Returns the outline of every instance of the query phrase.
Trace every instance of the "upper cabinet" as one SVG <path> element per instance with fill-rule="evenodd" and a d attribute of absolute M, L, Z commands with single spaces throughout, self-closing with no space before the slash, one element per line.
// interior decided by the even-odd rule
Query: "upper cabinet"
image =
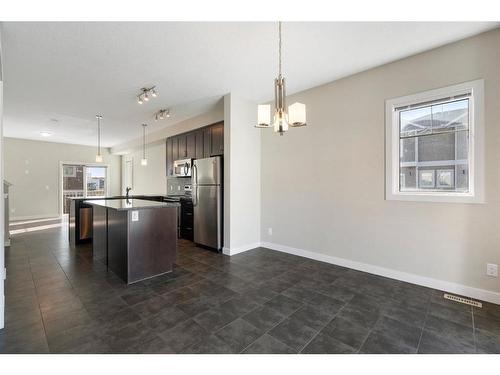
<path fill-rule="evenodd" d="M 195 132 L 195 154 L 194 158 L 198 159 L 199 158 L 204 158 L 204 141 L 203 130 L 199 130 Z"/>
<path fill-rule="evenodd" d="M 224 154 L 224 123 L 220 122 L 191 132 L 180 134 L 166 139 L 166 152 L 167 176 L 173 176 L 173 161 L 183 159 L 199 159 Z"/>
<path fill-rule="evenodd" d="M 191 159 L 196 158 L 196 135 L 193 131 L 192 133 L 188 133 L 185 137 L 186 137 L 186 158 L 187 158 Z"/>
<path fill-rule="evenodd" d="M 223 122 L 216 124 L 211 127 L 211 156 L 219 155 L 223 155 L 224 151 L 224 126 Z"/>
<path fill-rule="evenodd" d="M 187 158 L 187 142 L 186 135 L 180 135 L 176 137 L 178 141 L 178 159 L 182 159 Z"/>
<path fill-rule="evenodd" d="M 211 127 L 208 127 L 201 130 L 203 135 L 203 158 L 206 158 L 211 156 Z"/>
<path fill-rule="evenodd" d="M 166 175 L 168 176 L 172 176 L 173 174 L 173 161 L 174 161 L 172 153 L 173 153 L 173 140 L 172 138 L 168 138 L 166 142 Z"/>

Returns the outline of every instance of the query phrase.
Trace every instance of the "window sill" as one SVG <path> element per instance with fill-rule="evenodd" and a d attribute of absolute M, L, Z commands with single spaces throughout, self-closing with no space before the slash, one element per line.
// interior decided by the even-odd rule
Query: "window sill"
<path fill-rule="evenodd" d="M 451 203 L 479 204 L 484 204 L 485 202 L 484 197 L 470 194 L 450 193 L 434 194 L 436 193 L 413 193 L 415 192 L 407 193 L 398 192 L 396 193 L 386 193 L 386 200 L 408 201 L 419 202 Z"/>

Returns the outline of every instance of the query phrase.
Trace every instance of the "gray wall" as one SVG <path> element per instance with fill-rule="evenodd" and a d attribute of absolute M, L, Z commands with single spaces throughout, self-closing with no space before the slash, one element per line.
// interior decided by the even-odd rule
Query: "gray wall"
<path fill-rule="evenodd" d="M 500 293 L 500 279 L 485 276 L 486 262 L 500 263 L 500 172 L 500 128 L 498 124 L 500 116 L 500 29 L 389 64 L 294 95 L 287 102 L 301 101 L 307 105 L 308 127 L 292 129 L 282 138 L 269 130 L 262 131 L 262 220 L 261 233 L 262 241 L 272 244 L 277 248 L 307 250 L 318 256 L 351 261 L 376 269 L 392 270 L 397 275 L 416 275 L 418 280 L 432 279 Z M 484 77 L 485 84 L 486 158 L 485 204 L 460 204 L 390 201 L 384 201 L 384 154 L 385 100 Z M 268 234 L 268 228 L 273 228 L 273 235 Z"/>
<path fill-rule="evenodd" d="M 236 94 L 231 93 L 224 96 L 224 107 L 225 111 L 224 120 L 224 254 L 232 254 L 258 247 L 260 242 L 261 192 L 260 156 L 261 142 L 259 131 L 252 126 L 258 121 L 256 112 L 257 104 L 247 100 Z"/>
<path fill-rule="evenodd" d="M 10 220 L 31 218 L 52 217 L 59 215 L 60 200 L 59 196 L 60 190 L 60 161 L 69 162 L 95 163 L 96 147 L 8 138 L 4 138 L 5 178 L 14 185 L 10 189 Z M 121 164 L 119 156 L 110 155 L 108 149 L 103 149 L 103 164 L 109 165 L 108 172 L 110 184 L 109 195 L 120 195 L 121 177 Z"/>

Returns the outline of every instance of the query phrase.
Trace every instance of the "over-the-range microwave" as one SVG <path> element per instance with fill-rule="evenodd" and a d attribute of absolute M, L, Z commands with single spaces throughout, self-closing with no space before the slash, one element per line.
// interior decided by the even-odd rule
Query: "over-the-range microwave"
<path fill-rule="evenodd" d="M 190 159 L 181 159 L 183 160 L 178 160 L 174 161 L 174 165 L 173 172 L 174 176 L 179 177 L 189 177 L 191 176 L 192 164 L 192 160 Z"/>

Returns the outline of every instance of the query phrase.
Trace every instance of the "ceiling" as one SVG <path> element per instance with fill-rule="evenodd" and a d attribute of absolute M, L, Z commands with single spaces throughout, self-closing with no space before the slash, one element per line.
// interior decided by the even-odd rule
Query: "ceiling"
<path fill-rule="evenodd" d="M 103 145 L 108 148 L 141 136 L 141 123 L 146 122 L 155 130 L 214 109 L 223 94 L 234 92 L 257 102 L 268 101 L 273 97 L 273 81 L 277 71 L 277 25 L 269 22 L 240 23 L 208 22 L 159 22 L 59 23 L 3 22 L 2 39 L 4 62 L 4 136 L 91 145 L 96 143 L 95 113 L 103 114 Z M 476 22 L 400 23 L 304 22 L 283 24 L 283 68 L 289 94 L 300 91 L 497 27 L 499 23 Z M 160 96 L 142 105 L 137 104 L 136 97 L 141 87 L 156 85 Z M 153 122 L 151 115 L 160 108 L 170 108 L 173 116 L 166 121 Z M 40 131 L 52 132 L 51 137 L 41 138 Z"/>

